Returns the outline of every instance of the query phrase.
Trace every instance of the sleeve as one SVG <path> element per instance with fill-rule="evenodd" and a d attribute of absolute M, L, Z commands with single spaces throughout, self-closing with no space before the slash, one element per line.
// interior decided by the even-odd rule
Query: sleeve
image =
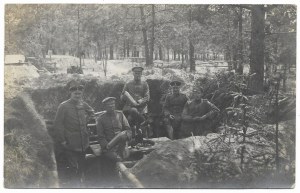
<path fill-rule="evenodd" d="M 103 150 L 107 148 L 106 147 L 108 143 L 108 141 L 106 139 L 104 131 L 104 127 L 103 126 L 100 118 L 98 118 L 97 121 L 96 125 L 98 137 L 98 141 L 100 145 Z"/>
<path fill-rule="evenodd" d="M 184 95 L 185 97 L 185 104 L 188 103 L 186 102 L 190 100 L 188 96 L 186 94 Z"/>
<path fill-rule="evenodd" d="M 144 97 L 142 99 L 142 103 L 141 104 L 147 103 L 150 99 L 150 94 L 149 87 L 146 81 L 143 87 L 144 91 Z"/>
<path fill-rule="evenodd" d="M 85 104 L 85 108 L 88 115 L 89 116 L 94 116 L 94 110 L 91 106 L 86 103 Z"/>
<path fill-rule="evenodd" d="M 221 111 L 212 103 L 208 101 L 207 100 L 207 104 L 208 106 L 209 112 L 204 115 L 204 118 L 209 118 L 214 116 Z"/>
<path fill-rule="evenodd" d="M 182 120 L 184 121 L 191 122 L 193 119 L 191 115 L 189 115 L 189 104 L 190 106 L 189 102 L 186 102 L 186 103 L 183 109 L 182 116 Z"/>
<path fill-rule="evenodd" d="M 64 125 L 65 111 L 65 107 L 61 104 L 60 104 L 56 113 L 55 119 L 54 121 L 54 125 L 55 141 L 58 141 L 56 142 L 61 143 L 65 141 L 64 131 L 65 129 Z"/>
<path fill-rule="evenodd" d="M 121 93 L 120 99 L 123 101 L 127 100 L 126 99 L 126 97 L 124 95 L 125 91 L 128 91 L 128 83 L 125 83 L 125 84 Z"/>
<path fill-rule="evenodd" d="M 170 101 L 169 96 L 166 96 L 163 104 L 163 112 L 165 116 L 171 115 L 170 114 L 170 110 L 169 109 L 170 105 Z"/>

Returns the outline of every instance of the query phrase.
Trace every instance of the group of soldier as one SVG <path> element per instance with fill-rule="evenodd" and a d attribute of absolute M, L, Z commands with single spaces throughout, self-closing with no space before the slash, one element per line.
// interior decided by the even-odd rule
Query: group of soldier
<path fill-rule="evenodd" d="M 115 166 L 117 162 L 121 161 L 129 156 L 127 146 L 134 143 L 139 138 L 154 136 L 154 130 L 149 123 L 147 115 L 148 112 L 147 105 L 150 99 L 149 87 L 146 81 L 142 80 L 143 67 L 138 66 L 132 68 L 133 75 L 134 79 L 126 83 L 121 94 L 120 99 L 125 102 L 123 110 L 116 110 L 116 97 L 108 97 L 103 100 L 105 111 L 96 120 L 96 124 L 98 139 L 101 149 L 104 167 L 107 172 L 116 174 Z M 72 80 L 69 85 L 70 98 L 59 105 L 54 122 L 55 134 L 55 140 L 59 147 L 63 148 L 68 161 L 69 167 L 74 170 L 79 181 L 83 179 L 85 164 L 85 153 L 89 146 L 89 134 L 87 126 L 88 117 L 95 116 L 93 108 L 83 101 L 84 84 L 76 80 Z M 165 97 L 163 103 L 162 122 L 168 137 L 172 140 L 188 137 L 192 135 L 205 135 L 209 132 L 211 132 L 210 127 L 213 120 L 219 112 L 218 108 L 207 100 L 202 98 L 203 90 L 199 88 L 195 98 L 191 101 L 186 95 L 180 92 L 181 81 L 174 80 L 169 83 L 173 92 Z"/>

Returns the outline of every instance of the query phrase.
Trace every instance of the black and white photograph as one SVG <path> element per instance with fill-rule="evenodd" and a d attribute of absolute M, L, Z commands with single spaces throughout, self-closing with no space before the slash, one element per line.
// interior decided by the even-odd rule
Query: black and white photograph
<path fill-rule="evenodd" d="M 3 59 L 4 63 L 3 84 L 4 101 L 3 106 L 3 189 L 17 189 L 294 189 L 296 184 L 296 80 L 297 4 L 252 4 L 215 4 L 180 3 L 140 3 L 72 2 L 4 3 L 3 8 L 4 24 Z"/>

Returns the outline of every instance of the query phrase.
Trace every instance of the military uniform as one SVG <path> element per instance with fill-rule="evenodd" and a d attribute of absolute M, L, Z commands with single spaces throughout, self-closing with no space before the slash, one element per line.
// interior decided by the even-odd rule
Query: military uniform
<path fill-rule="evenodd" d="M 121 97 L 122 100 L 126 100 L 125 102 L 125 107 L 124 105 L 123 111 L 129 110 L 134 107 L 135 108 L 137 109 L 140 114 L 144 114 L 148 112 L 147 103 L 148 102 L 150 98 L 149 87 L 146 81 L 136 82 L 133 80 L 125 84 Z M 142 102 L 137 106 L 136 107 L 131 104 L 130 101 L 129 101 L 125 99 L 124 94 L 125 90 L 126 91 L 132 96 L 135 101 L 137 101 L 141 99 Z"/>
<path fill-rule="evenodd" d="M 123 109 L 123 111 L 126 116 L 130 122 L 130 126 L 132 127 L 133 138 L 134 137 L 140 133 L 141 123 L 145 121 L 147 119 L 146 115 L 148 112 L 147 104 L 150 98 L 149 87 L 146 81 L 143 81 L 137 82 L 133 80 L 125 84 L 122 93 L 121 98 L 124 102 L 125 99 L 125 105 Z M 133 105 L 124 95 L 125 91 L 127 91 L 132 97 L 136 102 L 139 101 L 141 102 L 136 106 Z M 148 135 L 145 133 L 148 133 L 149 138 L 153 133 L 153 132 L 150 127 L 149 129 L 148 127 L 142 131 L 143 135 L 146 136 Z"/>
<path fill-rule="evenodd" d="M 116 169 L 116 162 L 121 161 L 122 159 L 123 151 L 125 150 L 126 142 L 125 140 L 118 143 L 118 145 L 111 149 L 107 149 L 107 146 L 112 139 L 122 131 L 127 131 L 131 134 L 130 128 L 127 120 L 123 113 L 120 111 L 115 110 L 112 114 L 107 113 L 102 114 L 97 120 L 97 126 L 98 140 L 100 144 L 102 152 L 102 156 L 101 163 L 102 167 L 102 172 L 105 185 L 109 186 L 114 185 L 119 182 L 118 173 Z"/>
<path fill-rule="evenodd" d="M 89 145 L 89 135 L 87 129 L 87 119 L 88 115 L 93 115 L 94 110 L 85 102 L 78 103 L 70 98 L 59 105 L 55 118 L 54 123 L 55 135 L 55 139 L 58 148 L 56 148 L 56 156 L 58 161 L 64 156 L 67 161 L 68 166 L 71 170 L 69 172 L 69 178 L 76 178 L 73 180 L 78 180 L 77 178 L 82 178 L 78 175 L 84 172 L 85 152 Z M 60 146 L 64 143 L 64 147 Z M 63 168 L 67 166 L 62 166 Z"/>
<path fill-rule="evenodd" d="M 210 132 L 212 131 L 211 128 L 214 122 L 214 118 L 215 118 L 219 111 L 219 110 L 215 105 L 211 103 L 207 100 L 202 99 L 201 102 L 196 101 L 194 100 L 185 104 L 182 115 L 182 122 L 180 130 L 180 138 L 183 138 L 191 136 L 193 132 L 193 135 L 205 135 Z M 202 120 L 198 121 L 196 121 L 192 119 L 196 117 L 206 117 Z"/>
<path fill-rule="evenodd" d="M 181 116 L 184 106 L 188 100 L 188 98 L 185 94 L 181 93 L 178 93 L 178 95 L 173 94 L 169 95 L 167 95 L 165 101 L 163 105 L 164 118 L 163 122 L 166 127 L 171 126 L 174 130 L 174 137 L 177 138 L 178 138 L 179 130 L 181 122 Z M 170 115 L 174 115 L 174 119 L 170 119 Z"/>
<path fill-rule="evenodd" d="M 121 153 L 122 149 L 115 148 L 111 150 L 107 150 L 107 145 L 116 135 L 122 131 L 126 130 L 131 133 L 130 127 L 126 118 L 122 112 L 120 111 L 115 110 L 113 114 L 110 114 L 106 112 L 100 116 L 97 120 L 97 128 L 98 140 L 102 149 L 104 154 L 107 152 L 112 152 Z"/>

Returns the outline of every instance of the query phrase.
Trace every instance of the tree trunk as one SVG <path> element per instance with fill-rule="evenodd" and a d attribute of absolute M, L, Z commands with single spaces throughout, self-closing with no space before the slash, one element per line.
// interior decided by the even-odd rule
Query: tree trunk
<path fill-rule="evenodd" d="M 113 45 L 110 45 L 110 60 L 113 60 L 114 59 L 113 52 Z"/>
<path fill-rule="evenodd" d="M 190 33 L 189 35 L 189 50 L 190 66 L 190 72 L 194 72 L 196 70 L 195 67 L 194 51 L 194 46 L 192 42 L 191 35 Z M 189 31 L 193 30 L 191 29 L 192 17 L 192 12 L 191 7 L 190 5 L 189 12 L 189 28 L 190 30 Z"/>
<path fill-rule="evenodd" d="M 153 64 L 153 59 L 154 49 L 155 33 L 154 35 L 155 29 L 155 6 L 153 3 L 152 8 L 152 19 L 151 38 L 150 50 L 149 59 L 150 64 Z"/>
<path fill-rule="evenodd" d="M 127 42 L 127 57 L 130 57 L 130 47 L 128 39 Z"/>
<path fill-rule="evenodd" d="M 184 50 L 183 46 L 183 42 L 181 43 L 181 47 L 182 59 L 181 68 L 183 68 L 184 62 L 184 53 L 183 48 Z"/>
<path fill-rule="evenodd" d="M 251 52 L 250 57 L 250 74 L 256 74 L 252 76 L 249 87 L 252 90 L 259 91 L 263 91 L 264 71 L 264 41 L 265 37 L 264 33 L 265 23 L 264 16 L 265 14 L 264 5 L 252 5 L 251 14 L 252 12 L 251 21 L 251 39 L 250 48 Z"/>
<path fill-rule="evenodd" d="M 123 55 L 125 59 L 126 57 L 126 40 L 124 40 L 123 49 Z"/>
<path fill-rule="evenodd" d="M 229 9 L 227 12 L 227 30 L 228 42 L 225 49 L 225 57 L 228 64 L 228 70 L 232 70 L 233 66 L 232 61 L 232 54 L 231 50 L 232 46 L 231 40 L 230 29 L 230 23 L 229 19 L 230 21 Z"/>
<path fill-rule="evenodd" d="M 164 59 L 161 45 L 159 45 L 159 60 L 163 60 Z"/>
<path fill-rule="evenodd" d="M 243 28 L 242 24 L 243 20 L 243 9 L 241 8 L 239 8 L 238 23 L 238 30 L 239 28 L 238 33 L 238 62 L 236 72 L 239 74 L 243 74 L 243 35 L 242 37 Z"/>
<path fill-rule="evenodd" d="M 170 60 L 169 55 L 170 54 L 169 51 L 169 47 L 167 47 L 167 62 L 171 61 Z"/>
<path fill-rule="evenodd" d="M 146 66 L 150 66 L 149 53 L 148 42 L 147 35 L 146 22 L 144 12 L 144 8 L 141 4 L 140 9 L 141 14 L 142 30 L 143 36 L 145 51 Z"/>

